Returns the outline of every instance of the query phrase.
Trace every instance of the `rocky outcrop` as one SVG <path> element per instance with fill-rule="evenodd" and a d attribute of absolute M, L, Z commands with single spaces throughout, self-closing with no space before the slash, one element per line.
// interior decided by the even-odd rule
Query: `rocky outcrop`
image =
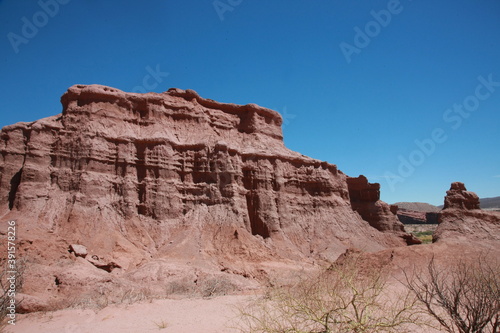
<path fill-rule="evenodd" d="M 252 277 L 260 276 L 262 269 L 250 264 L 271 261 L 289 260 L 312 263 L 316 260 L 333 259 L 350 247 L 373 251 L 411 242 L 391 208 L 379 200 L 379 184 L 369 184 L 365 177 L 349 178 L 333 165 L 310 158 L 289 150 L 283 144 L 281 127 L 282 117 L 276 112 L 253 104 L 245 105 L 225 104 L 202 98 L 191 90 L 172 89 L 164 93 L 135 94 L 97 85 L 75 85 L 62 96 L 62 114 L 30 123 L 20 123 L 3 128 L 0 135 L 0 217 L 17 221 L 23 252 L 50 266 L 55 259 L 70 262 L 80 259 L 67 253 L 71 244 L 83 245 L 88 251 L 85 257 L 101 275 L 134 274 L 151 261 L 167 258 L 185 265 Z M 58 283 L 51 290 L 62 290 Z M 73 280 L 60 278 L 62 284 Z M 73 276 L 55 272 L 56 276 Z"/>
<path fill-rule="evenodd" d="M 397 215 L 399 220 L 404 224 L 438 224 L 438 212 L 442 209 L 438 207 L 427 203 L 417 202 L 398 202 L 393 205 L 398 206 Z"/>
<path fill-rule="evenodd" d="M 426 224 L 427 222 L 426 217 L 426 213 L 424 212 L 420 212 L 408 210 L 398 209 L 397 214 L 398 219 L 404 224 Z"/>
<path fill-rule="evenodd" d="M 442 209 L 441 208 L 427 203 L 419 202 L 397 202 L 393 204 L 397 206 L 399 210 L 403 210 L 421 212 L 438 212 Z"/>
<path fill-rule="evenodd" d="M 467 191 L 464 184 L 459 182 L 453 182 L 444 200 L 444 208 L 439 214 L 439 223 L 438 227 L 433 235 L 433 242 L 445 241 L 450 242 L 478 242 L 485 243 L 492 242 L 497 246 L 500 239 L 500 213 L 485 211 L 480 209 L 478 196 L 473 192 Z"/>
<path fill-rule="evenodd" d="M 403 224 L 399 220 L 396 215 L 398 206 L 390 205 L 380 200 L 380 184 L 376 183 L 369 183 L 365 176 L 361 175 L 358 177 L 347 177 L 347 182 L 350 201 L 353 209 L 366 221 L 373 227 L 380 231 L 386 232 L 389 231 L 400 235 L 406 241 L 408 245 L 419 244 L 422 242 L 414 237 L 405 233 Z"/>
<path fill-rule="evenodd" d="M 438 224 L 438 217 L 439 213 L 435 212 L 424 212 L 402 209 L 398 208 L 397 213 L 398 219 L 404 224 Z"/>
<path fill-rule="evenodd" d="M 443 209 L 460 209 L 467 210 L 480 209 L 479 198 L 474 192 L 467 191 L 464 184 L 460 182 L 455 182 L 451 184 L 450 190 L 446 192 L 447 194 L 444 201 L 444 205 Z"/>

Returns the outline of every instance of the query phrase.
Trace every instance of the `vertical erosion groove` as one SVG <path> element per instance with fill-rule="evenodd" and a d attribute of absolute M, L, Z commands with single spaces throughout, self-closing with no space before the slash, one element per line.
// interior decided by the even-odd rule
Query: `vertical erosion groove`
<path fill-rule="evenodd" d="M 245 169 L 243 171 L 243 181 L 244 187 L 249 191 L 246 195 L 247 206 L 248 214 L 250 222 L 250 226 L 252 235 L 259 235 L 265 238 L 270 237 L 270 232 L 268 227 L 259 215 L 260 202 L 259 195 L 256 193 L 257 189 L 257 181 L 255 178 L 255 170 Z"/>
<path fill-rule="evenodd" d="M 22 171 L 22 167 L 12 178 L 10 182 L 10 189 L 8 198 L 9 208 L 11 210 L 13 209 L 17 192 L 21 181 Z"/>

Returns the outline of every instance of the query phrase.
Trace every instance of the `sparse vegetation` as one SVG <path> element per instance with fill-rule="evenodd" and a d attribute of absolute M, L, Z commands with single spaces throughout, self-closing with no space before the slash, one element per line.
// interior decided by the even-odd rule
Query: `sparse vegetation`
<path fill-rule="evenodd" d="M 165 285 L 164 289 L 151 289 L 150 287 L 118 286 L 111 284 L 97 287 L 93 290 L 84 292 L 80 290 L 74 290 L 63 298 L 58 298 L 51 300 L 49 307 L 50 311 L 54 311 L 67 308 L 74 308 L 100 310 L 110 305 L 117 304 L 133 304 L 138 302 L 151 301 L 155 299 L 164 299 L 173 295 L 177 295 L 191 297 L 211 297 L 225 295 L 237 289 L 236 286 L 227 278 L 223 276 L 217 275 L 212 277 L 208 276 L 195 282 L 185 278 L 171 281 Z"/>
<path fill-rule="evenodd" d="M 166 296 L 175 295 L 193 295 L 195 294 L 195 290 L 196 284 L 186 279 L 178 279 L 180 280 L 176 280 L 168 282 L 165 287 L 165 292 Z"/>
<path fill-rule="evenodd" d="M 395 293 L 390 293 L 386 274 L 380 269 L 373 269 L 362 271 L 357 259 L 352 259 L 340 264 L 335 264 L 329 269 L 291 286 L 273 289 L 263 298 L 258 299 L 252 306 L 240 309 L 241 319 L 240 332 L 279 333 L 285 332 L 290 333 L 315 332 L 319 333 L 342 332 L 401 332 L 408 327 L 420 321 L 420 314 L 415 308 L 416 300 L 411 293 L 404 293 L 394 298 Z"/>
<path fill-rule="evenodd" d="M 156 295 L 149 289 L 145 287 L 137 288 L 132 287 L 126 288 L 119 288 L 114 291 L 112 286 L 106 287 L 108 288 L 100 287 L 93 291 L 82 294 L 75 292 L 73 296 L 69 296 L 62 300 L 55 301 L 52 305 L 52 310 L 57 310 L 67 308 L 78 308 L 100 310 L 112 304 L 131 304 L 143 301 L 151 301 L 156 298 L 160 298 L 162 295 Z"/>
<path fill-rule="evenodd" d="M 228 294 L 230 292 L 235 290 L 235 286 L 228 280 L 224 278 L 220 277 L 214 277 L 203 282 L 200 288 L 201 289 L 201 293 L 203 297 L 210 297 L 224 295 Z"/>
<path fill-rule="evenodd" d="M 0 260 L 0 325 L 0 332 L 2 331 L 9 312 L 8 306 L 10 305 L 11 297 L 10 292 L 11 294 L 10 283 L 8 278 L 12 276 L 15 278 L 11 281 L 15 281 L 15 293 L 18 293 L 22 291 L 24 280 L 24 273 L 26 269 L 26 260 L 20 259 L 17 260 L 15 269 L 14 271 L 7 266 L 7 261 L 7 259 Z M 15 273 L 8 273 L 13 271 Z"/>
<path fill-rule="evenodd" d="M 184 279 L 173 281 L 168 283 L 165 289 L 166 295 L 183 295 L 196 296 L 209 297 L 225 295 L 235 290 L 236 286 L 224 276 L 214 276 L 212 277 L 207 277 L 194 282 Z"/>
<path fill-rule="evenodd" d="M 433 231 L 424 231 L 422 232 L 417 232 L 413 233 L 414 236 L 421 240 L 423 244 L 428 244 L 432 243 Z"/>
<path fill-rule="evenodd" d="M 154 323 L 157 327 L 160 330 L 164 329 L 168 327 L 168 323 L 162 319 L 160 322 L 154 322 Z"/>
<path fill-rule="evenodd" d="M 423 244 L 427 244 L 432 243 L 432 236 L 437 227 L 437 224 L 406 224 L 405 226 L 405 230 L 410 233 L 411 233 L 416 237 L 421 240 Z"/>
<path fill-rule="evenodd" d="M 430 316 L 434 318 L 445 331 L 452 333 L 498 333 L 500 329 L 500 261 L 488 262 L 481 258 L 467 260 L 463 259 L 453 264 L 448 262 L 446 267 L 438 267 L 434 258 L 429 263 L 425 272 L 417 272 L 413 277 L 406 276 L 407 285 Z"/>
<path fill-rule="evenodd" d="M 412 275 L 405 273 L 406 279 L 402 287 L 405 292 L 394 292 L 393 285 L 388 284 L 387 275 L 380 269 L 364 269 L 354 260 L 341 265 L 334 265 L 331 269 L 291 286 L 271 289 L 265 297 L 257 299 L 251 306 L 240 309 L 240 331 L 247 333 L 284 333 L 377 332 L 411 332 L 414 325 L 434 327 L 452 333 L 500 333 L 500 262 L 496 260 L 485 261 L 484 257 L 459 260 L 454 263 L 448 261 L 440 267 L 433 258 L 423 270 L 415 269 Z"/>

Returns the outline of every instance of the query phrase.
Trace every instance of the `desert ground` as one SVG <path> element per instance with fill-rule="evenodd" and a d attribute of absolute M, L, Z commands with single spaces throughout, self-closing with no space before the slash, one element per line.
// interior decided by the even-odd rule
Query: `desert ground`
<path fill-rule="evenodd" d="M 8 327 L 7 332 L 16 333 L 24 332 L 87 333 L 130 332 L 128 333 L 145 332 L 185 333 L 200 332 L 213 333 L 236 332 L 234 319 L 237 315 L 237 309 L 256 296 L 241 295 L 210 298 L 194 298 L 155 300 L 128 305 L 113 305 L 98 311 L 78 309 L 68 309 L 54 312 L 36 313 L 19 315 L 17 325 Z"/>
<path fill-rule="evenodd" d="M 200 332 L 209 333 L 230 333 L 241 332 L 238 327 L 239 319 L 239 310 L 263 295 L 254 295 L 233 295 L 210 298 L 193 298 L 157 300 L 142 302 L 130 305 L 113 305 L 97 311 L 88 309 L 67 309 L 53 312 L 35 313 L 18 315 L 18 321 L 15 326 L 9 326 L 6 333 L 15 333 L 49 332 L 54 333 L 107 333 L 112 332 L 135 333 L 139 332 L 188 333 Z M 439 331 L 426 327 L 420 329 L 413 327 L 411 332 L 426 332 L 431 333 Z"/>

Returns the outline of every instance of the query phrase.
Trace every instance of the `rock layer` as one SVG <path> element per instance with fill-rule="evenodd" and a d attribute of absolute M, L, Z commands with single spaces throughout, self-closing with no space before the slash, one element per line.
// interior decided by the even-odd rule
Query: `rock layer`
<path fill-rule="evenodd" d="M 438 224 L 438 217 L 439 213 L 435 212 L 424 212 L 402 209 L 398 208 L 397 213 L 398 219 L 404 224 Z"/>
<path fill-rule="evenodd" d="M 371 226 L 381 231 L 404 231 L 404 227 L 398 220 L 396 214 L 398 206 L 390 205 L 380 200 L 380 184 L 376 183 L 369 183 L 366 177 L 362 175 L 358 177 L 348 177 L 347 179 L 350 201 L 354 210 L 360 214 L 363 219 L 369 222 Z"/>
<path fill-rule="evenodd" d="M 225 104 L 202 98 L 191 90 L 172 89 L 164 93 L 135 94 L 97 85 L 75 85 L 62 96 L 63 114 L 30 123 L 20 123 L 3 128 L 0 134 L 0 217 L 18 220 L 22 251 L 50 264 L 56 257 L 75 262 L 68 252 L 69 244 L 79 244 L 88 249 L 87 259 L 96 267 L 107 267 L 106 272 L 134 272 L 152 260 L 168 258 L 210 269 L 217 269 L 243 275 L 249 270 L 247 264 L 268 261 L 333 259 L 350 247 L 373 251 L 392 246 L 405 245 L 409 236 L 388 205 L 379 200 L 379 184 L 369 184 L 365 177 L 349 178 L 333 165 L 310 158 L 289 150 L 283 144 L 281 127 L 282 117 L 276 112 L 253 104 L 245 105 Z"/>
<path fill-rule="evenodd" d="M 444 208 L 439 214 L 439 224 L 433 236 L 433 241 L 438 242 L 442 241 L 449 242 L 472 242 L 491 243 L 497 247 L 500 240 L 500 213 L 481 210 L 479 207 L 479 197 L 473 192 L 467 191 L 464 184 L 459 182 L 453 182 L 444 200 Z"/>
<path fill-rule="evenodd" d="M 358 177 L 347 177 L 347 182 L 350 201 L 353 209 L 366 221 L 373 227 L 380 231 L 387 232 L 392 232 L 401 236 L 408 245 L 420 244 L 422 242 L 417 238 L 404 232 L 404 227 L 397 217 L 397 206 L 388 204 L 380 200 L 380 184 L 376 183 L 369 183 L 365 176 L 361 175 Z"/>

